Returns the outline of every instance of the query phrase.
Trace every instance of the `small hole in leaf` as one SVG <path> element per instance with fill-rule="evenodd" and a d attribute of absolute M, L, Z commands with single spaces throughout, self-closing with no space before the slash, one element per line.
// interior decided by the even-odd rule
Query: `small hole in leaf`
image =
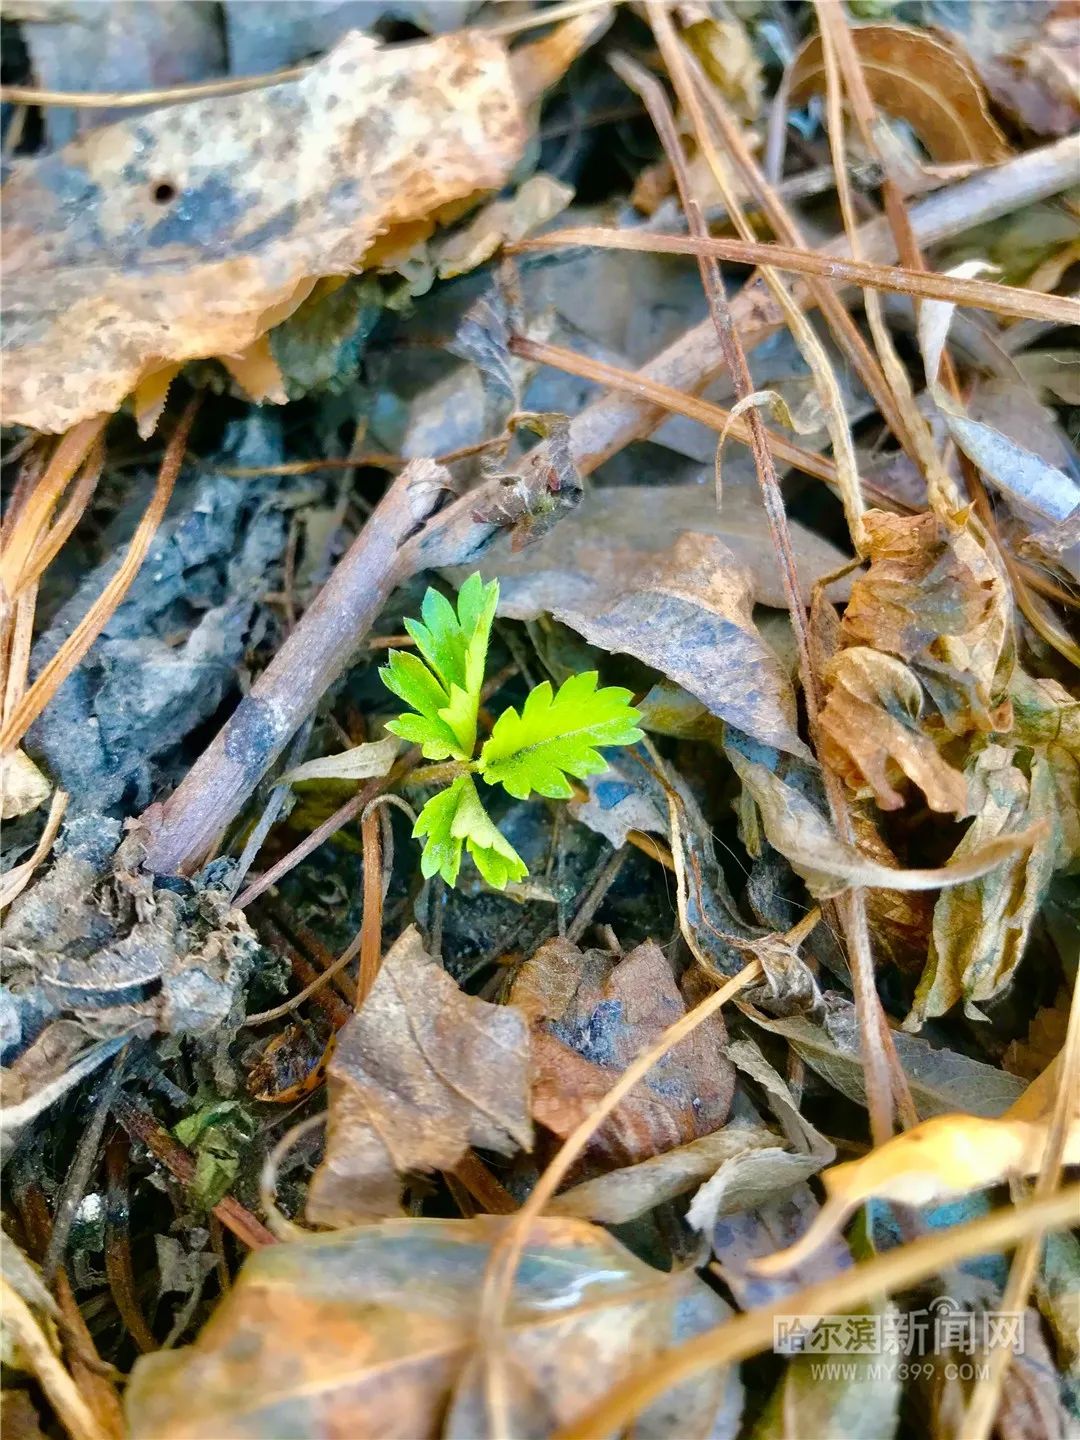
<path fill-rule="evenodd" d="M 176 188 L 171 182 L 163 181 L 154 185 L 152 189 L 152 196 L 155 202 L 159 204 L 166 204 L 175 199 L 177 192 Z"/>

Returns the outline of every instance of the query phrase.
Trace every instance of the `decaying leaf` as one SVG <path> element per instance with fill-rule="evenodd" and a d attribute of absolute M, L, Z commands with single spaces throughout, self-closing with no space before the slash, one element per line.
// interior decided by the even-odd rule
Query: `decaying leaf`
<path fill-rule="evenodd" d="M 909 124 L 937 164 L 996 164 L 1010 154 L 1005 139 L 989 114 L 981 82 L 968 57 L 956 46 L 923 30 L 895 24 L 878 24 L 853 27 L 852 35 L 873 101 L 884 112 Z M 815 35 L 804 45 L 793 65 L 790 99 L 794 105 L 825 89 L 825 71 L 820 37 Z"/>
<path fill-rule="evenodd" d="M 1007 988 L 1025 951 L 1034 921 L 1056 871 L 1073 868 L 1080 859 L 1080 707 L 1056 681 L 1035 681 L 1018 670 L 1013 687 L 1015 722 L 1010 744 L 988 743 L 973 759 L 970 769 L 975 818 L 949 863 L 963 859 L 989 840 L 1042 826 L 1030 849 L 1007 860 L 996 871 L 942 892 L 935 907 L 929 958 L 907 1025 L 915 1027 L 926 1018 L 943 1014 L 962 998 L 969 1016 L 984 1019 L 984 1007 Z"/>
<path fill-rule="evenodd" d="M 497 538 L 478 563 L 485 578 L 498 577 L 501 587 L 499 614 L 518 620 L 531 620 L 565 602 L 578 603 L 614 591 L 630 570 L 654 562 L 683 534 L 718 537 L 749 576 L 751 597 L 756 604 L 786 609 L 787 601 L 769 542 L 765 511 L 759 499 L 742 486 L 730 486 L 719 511 L 711 490 L 698 485 L 634 485 L 632 492 L 618 487 L 589 486 L 570 526 L 560 528 L 556 536 L 513 554 L 505 540 Z M 815 582 L 842 567 L 848 557 L 841 550 L 796 521 L 789 521 L 798 574 L 803 594 L 809 594 Z M 837 599 L 846 599 L 849 586 L 841 581 L 828 592 Z M 463 580 L 467 572 L 462 568 L 454 573 Z"/>
<path fill-rule="evenodd" d="M 757 1263 L 756 1268 L 761 1274 L 775 1274 L 811 1253 L 859 1207 L 872 1198 L 919 1207 L 956 1198 L 1011 1178 L 1037 1173 L 1042 1162 L 1047 1133 L 1047 1125 L 1013 1118 L 988 1119 L 962 1114 L 936 1116 L 878 1146 L 865 1156 L 833 1167 L 820 1175 L 828 1198 L 812 1227 L 794 1246 Z M 1080 1123 L 1074 1121 L 1066 1141 L 1064 1164 L 1080 1162 Z"/>
<path fill-rule="evenodd" d="M 491 1247 L 503 1232 L 505 1220 L 484 1216 L 468 1221 L 396 1220 L 266 1248 L 253 1255 L 193 1346 L 140 1359 L 126 1395 L 131 1440 L 271 1440 L 284 1434 L 490 1436 L 489 1423 L 470 1383 L 469 1360 L 483 1343 L 480 1304 Z M 651 1268 L 599 1228 L 575 1220 L 544 1218 L 532 1224 L 507 1318 L 504 1354 L 515 1385 L 536 1402 L 527 1408 L 531 1434 L 541 1438 L 580 1415 L 612 1385 L 635 1372 L 666 1347 L 723 1321 L 731 1310 L 689 1270 L 667 1275 Z M 729 1440 L 737 1432 L 743 1393 L 736 1373 L 715 1369 L 673 1391 L 639 1418 L 643 1434 L 667 1440 L 693 1433 Z"/>
<path fill-rule="evenodd" d="M 1003 1071 L 959 1053 L 934 1046 L 924 1039 L 898 1032 L 893 1036 L 897 1054 L 908 1080 L 913 1101 L 920 1120 L 960 1110 L 989 1119 L 1004 1114 L 1022 1094 L 1022 1082 Z M 802 1016 L 766 1017 L 745 1006 L 749 1018 L 770 1032 L 785 1037 L 801 1059 L 825 1081 L 860 1106 L 866 1105 L 864 1072 L 860 1051 L 860 1031 L 854 1005 L 835 993 L 827 994 L 822 1024 Z"/>
<path fill-rule="evenodd" d="M 452 1170 L 471 1145 L 508 1153 L 532 1146 L 528 1088 L 529 1050 L 525 1018 L 514 1007 L 493 1005 L 462 993 L 449 975 L 425 953 L 418 931 L 410 926 L 387 953 L 368 999 L 342 1030 L 328 1072 L 330 1108 L 326 1156 L 312 1180 L 307 1206 L 309 1219 L 333 1226 L 400 1212 L 401 1177 L 412 1171 Z"/>
<path fill-rule="evenodd" d="M 504 45 L 480 32 L 463 31 L 409 46 L 383 47 L 355 32 L 298 80 L 227 98 L 213 98 L 170 108 L 95 131 L 59 152 L 24 162 L 5 187 L 4 421 L 59 432 L 90 416 L 113 411 L 145 382 L 192 359 L 219 355 L 253 397 L 285 400 L 280 374 L 264 338 L 267 330 L 296 310 L 321 276 L 351 274 L 359 265 L 378 265 L 405 226 L 430 234 L 440 210 L 503 184 L 524 148 L 527 127 Z"/>
<path fill-rule="evenodd" d="M 656 944 L 648 941 L 617 962 L 604 951 L 581 951 L 564 940 L 552 940 L 522 966 L 511 991 L 511 1001 L 525 1010 L 534 1025 L 532 1106 L 535 1121 L 564 1139 L 606 1094 L 629 1063 L 687 1010 L 667 959 Z M 664 1056 L 599 1129 L 586 1154 L 604 1167 L 641 1161 L 715 1131 L 726 1121 L 735 1077 L 725 1054 L 723 1024 L 718 1017 L 705 1022 Z"/>
<path fill-rule="evenodd" d="M 938 753 L 954 737 L 1006 728 L 1011 712 L 1002 702 L 1012 667 L 1011 604 L 1007 580 L 971 513 L 947 521 L 930 512 L 906 518 L 872 510 L 865 518 L 871 568 L 855 582 L 840 628 L 841 650 L 829 664 L 830 689 L 821 716 L 822 758 L 855 785 L 869 785 L 880 807 L 893 810 L 904 802 L 896 786 L 902 773 L 920 784 L 932 809 L 960 815 L 968 813 L 965 778 Z"/>
<path fill-rule="evenodd" d="M 723 542 L 714 536 L 687 532 L 662 554 L 637 554 L 615 561 L 604 579 L 578 581 L 569 595 L 546 595 L 546 605 L 533 598 L 522 607 L 533 616 L 543 607 L 602 650 L 629 654 L 667 675 L 719 716 L 767 743 L 800 756 L 808 753 L 797 732 L 793 691 L 780 663 L 754 626 L 751 611 L 752 586 L 749 574 Z"/>

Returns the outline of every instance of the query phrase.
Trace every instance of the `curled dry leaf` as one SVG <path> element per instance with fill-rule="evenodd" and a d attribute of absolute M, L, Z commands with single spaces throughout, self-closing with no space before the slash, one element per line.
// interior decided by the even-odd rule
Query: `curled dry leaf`
<path fill-rule="evenodd" d="M 922 787 L 931 807 L 944 813 L 967 814 L 968 807 L 965 777 L 936 752 L 954 737 L 1007 728 L 1011 712 L 1003 697 L 1013 663 L 1009 585 L 971 513 L 947 521 L 932 513 L 904 517 L 871 510 L 865 518 L 871 568 L 855 581 L 840 629 L 841 649 L 826 672 L 830 687 L 821 716 L 822 758 L 856 787 L 868 786 L 882 809 L 896 809 L 904 802 L 897 786 L 904 774 Z"/>
<path fill-rule="evenodd" d="M 433 247 L 438 278 L 451 278 L 475 269 L 493 256 L 505 242 L 518 240 L 538 229 L 563 211 L 573 198 L 573 188 L 542 172 L 527 178 L 510 199 L 495 200 L 483 208 L 464 229 L 447 237 Z"/>
<path fill-rule="evenodd" d="M 126 1395 L 130 1440 L 271 1440 L 284 1434 L 371 1436 L 488 1436 L 488 1422 L 470 1383 L 470 1359 L 482 1343 L 481 1296 L 492 1247 L 504 1232 L 505 1220 L 485 1216 L 466 1221 L 396 1220 L 266 1248 L 252 1256 L 194 1345 L 141 1357 Z M 540 1439 L 576 1418 L 605 1392 L 671 1345 L 724 1321 L 731 1309 L 689 1269 L 668 1276 L 647 1266 L 601 1229 L 579 1221 L 546 1217 L 532 1222 L 507 1319 L 503 1352 L 515 1392 L 540 1402 L 529 1406 L 530 1433 Z M 715 1369 L 679 1388 L 641 1416 L 642 1433 L 663 1440 L 694 1433 L 728 1440 L 737 1433 L 743 1395 L 736 1372 Z"/>
<path fill-rule="evenodd" d="M 771 845 L 785 856 L 816 898 L 828 898 L 851 886 L 894 891 L 925 890 L 955 884 L 988 873 L 1003 862 L 1027 851 L 1044 830 L 1043 821 L 1019 833 L 994 838 L 953 864 L 935 869 L 901 869 L 881 862 L 839 839 L 815 798 L 800 784 L 797 776 L 784 776 L 771 764 L 740 747 L 729 737 L 724 749 L 760 813 L 762 826 Z M 764 757 L 770 752 L 758 746 L 758 755 Z"/>
<path fill-rule="evenodd" d="M 520 968 L 510 999 L 528 1013 L 534 1025 L 532 1106 L 534 1119 L 561 1139 L 570 1134 L 611 1088 L 627 1065 L 685 1013 L 687 1006 L 676 985 L 669 962 L 655 943 L 645 942 L 617 963 L 603 951 L 581 951 L 565 940 L 551 940 Z M 640 1161 L 718 1130 L 728 1115 L 735 1077 L 726 1056 L 723 1021 L 714 1016 L 668 1052 L 598 1130 L 587 1153 L 590 1160 L 605 1167 Z"/>
<path fill-rule="evenodd" d="M 943 892 L 935 905 L 928 961 L 907 1024 L 914 1029 L 926 1018 L 943 1014 L 962 998 L 971 1017 L 985 1019 L 983 1007 L 1001 994 L 1013 980 L 1054 873 L 1074 867 L 1080 858 L 1080 706 L 1056 681 L 1036 681 L 1017 670 L 1012 691 L 1015 724 L 1008 743 L 989 743 L 975 756 L 969 768 L 975 818 L 949 863 L 963 860 L 990 840 L 1039 828 L 1029 849 L 1005 860 L 997 870 Z"/>
<path fill-rule="evenodd" d="M 378 741 L 365 743 L 336 754 L 322 757 L 301 764 L 282 776 L 282 784 L 324 779 L 357 780 L 383 776 L 389 773 L 400 747 L 400 742 L 395 736 L 389 735 Z"/>
<path fill-rule="evenodd" d="M 1009 146 L 988 111 L 982 84 L 970 61 L 959 48 L 923 30 L 892 24 L 855 26 L 852 36 L 871 95 L 880 110 L 909 124 L 936 163 L 990 165 L 1008 158 Z M 813 36 L 795 58 L 791 75 L 790 102 L 796 105 L 825 90 L 825 71 L 820 36 Z"/>
<path fill-rule="evenodd" d="M 478 32 L 462 31 L 410 46 L 384 47 L 355 32 L 299 79 L 245 94 L 176 106 L 96 131 L 57 152 L 23 163 L 4 188 L 5 252 L 3 420 L 47 431 L 63 431 L 86 417 L 114 411 L 129 393 L 154 384 L 158 390 L 181 363 L 219 355 L 255 398 L 286 399 L 264 332 L 293 312 L 323 276 L 350 274 L 364 264 L 375 265 L 407 227 L 414 239 L 429 234 L 441 209 L 503 184 L 522 152 L 528 130 L 503 43 Z"/>
<path fill-rule="evenodd" d="M 518 1009 L 488 1003 L 461 992 L 451 977 L 425 953 L 418 931 L 410 926 L 387 953 L 363 1008 L 343 1026 L 328 1070 L 329 1118 L 326 1156 L 312 1179 L 306 1208 L 310 1221 L 334 1225 L 400 1213 L 401 1177 L 411 1171 L 453 1170 L 470 1145 L 508 1154 L 532 1144 L 528 1089 L 529 1049 L 526 1021 Z"/>
<path fill-rule="evenodd" d="M 988 1119 L 962 1114 L 937 1116 L 895 1137 L 859 1159 L 831 1167 L 820 1175 L 828 1198 L 812 1227 L 794 1246 L 755 1264 L 759 1274 L 776 1274 L 810 1254 L 860 1206 L 872 1198 L 919 1207 L 958 1198 L 971 1192 L 1039 1171 L 1047 1138 L 1047 1125 L 1008 1117 Z M 1080 1163 L 1080 1124 L 1074 1120 L 1066 1140 L 1064 1164 Z"/>
<path fill-rule="evenodd" d="M 723 1129 L 640 1162 L 579 1183 L 554 1198 L 546 1208 L 549 1213 L 587 1219 L 609 1225 L 627 1223 L 702 1183 L 723 1164 L 745 1154 L 775 1148 L 776 1137 L 772 1132 L 758 1127 L 728 1125 Z"/>

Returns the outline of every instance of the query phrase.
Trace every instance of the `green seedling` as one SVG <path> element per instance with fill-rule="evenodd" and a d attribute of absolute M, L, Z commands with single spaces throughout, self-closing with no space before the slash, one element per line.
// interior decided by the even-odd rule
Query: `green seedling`
<path fill-rule="evenodd" d="M 422 605 L 422 621 L 404 621 L 419 653 L 392 651 L 380 674 L 387 687 L 411 708 L 386 726 L 393 734 L 420 746 L 427 760 L 449 762 L 436 772 L 451 782 L 425 804 L 414 827 L 413 836 L 425 839 L 420 865 L 425 878 L 439 873 L 449 885 L 455 885 L 465 847 L 488 884 L 499 889 L 528 875 L 528 867 L 486 813 L 474 776 L 523 800 L 535 793 L 559 800 L 573 796 L 568 776 L 581 779 L 609 768 L 596 747 L 632 744 L 642 738 L 638 712 L 629 703 L 631 691 L 615 687 L 599 688 L 596 671 L 572 676 L 555 693 L 548 681 L 532 689 L 520 711 L 508 707 L 498 718 L 477 756 L 477 723 L 490 633 L 499 595 L 498 581 L 485 584 L 476 572 L 461 586 L 456 607 L 444 596 L 429 587 Z"/>

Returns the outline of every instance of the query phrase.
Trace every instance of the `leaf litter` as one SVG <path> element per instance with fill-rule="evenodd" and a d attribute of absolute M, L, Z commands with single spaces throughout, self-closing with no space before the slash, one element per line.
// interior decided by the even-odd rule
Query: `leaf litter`
<path fill-rule="evenodd" d="M 861 1436 L 1067 1434 L 1080 1396 L 1075 1326 L 1080 1004 L 1076 992 L 1080 820 L 1075 413 L 1075 114 L 1065 5 L 1001 20 L 936 5 L 893 19 L 860 5 L 617 7 L 578 2 L 551 6 L 287 6 L 134 12 L 130 37 L 81 7 L 46 24 L 36 6 L 14 7 L 5 82 L 4 506 L 0 590 L 3 957 L 0 961 L 5 1407 L 14 1431 L 110 1437 L 311 1434 Z M 829 1370 L 774 1340 L 785 1317 L 878 1339 Z M 893 1364 L 882 1337 L 923 1319 L 911 1366 Z M 986 1327 L 1002 1310 L 1024 1321 L 1022 1350 Z"/>

